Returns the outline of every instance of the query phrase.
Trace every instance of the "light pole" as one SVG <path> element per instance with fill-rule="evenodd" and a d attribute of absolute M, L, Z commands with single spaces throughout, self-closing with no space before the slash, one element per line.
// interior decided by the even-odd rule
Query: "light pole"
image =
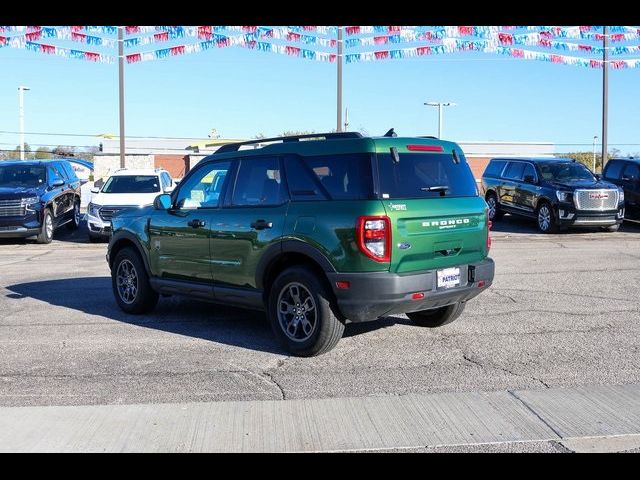
<path fill-rule="evenodd" d="M 441 139 L 442 137 L 442 130 L 443 120 L 442 107 L 451 106 L 456 106 L 456 104 L 451 102 L 427 102 L 423 105 L 430 106 L 438 106 L 438 138 Z"/>
<path fill-rule="evenodd" d="M 593 172 L 595 175 L 596 171 L 596 142 L 598 138 L 598 136 L 594 135 L 593 140 Z"/>
<path fill-rule="evenodd" d="M 19 112 L 20 134 L 20 160 L 24 160 L 25 154 L 25 145 L 24 122 L 24 91 L 31 90 L 27 87 L 23 86 L 18 86 L 19 106 Z"/>

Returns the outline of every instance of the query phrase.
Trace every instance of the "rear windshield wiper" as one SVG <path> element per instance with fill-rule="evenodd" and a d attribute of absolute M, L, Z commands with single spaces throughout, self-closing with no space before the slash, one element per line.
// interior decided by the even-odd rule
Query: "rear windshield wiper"
<path fill-rule="evenodd" d="M 438 185 L 440 186 L 435 186 L 423 187 L 419 190 L 427 192 L 432 191 L 445 192 L 449 190 L 449 187 L 445 185 Z"/>

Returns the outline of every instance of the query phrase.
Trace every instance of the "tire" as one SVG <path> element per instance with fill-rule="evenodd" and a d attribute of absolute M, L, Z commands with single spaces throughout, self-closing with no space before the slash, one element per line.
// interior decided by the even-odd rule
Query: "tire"
<path fill-rule="evenodd" d="M 464 302 L 460 302 L 458 303 L 436 309 L 407 313 L 407 317 L 415 324 L 422 327 L 434 328 L 442 326 L 452 322 L 458 318 L 464 311 L 466 303 Z"/>
<path fill-rule="evenodd" d="M 500 209 L 497 200 L 497 196 L 493 193 L 488 193 L 485 199 L 489 208 L 489 220 L 494 221 L 500 220 L 504 214 Z"/>
<path fill-rule="evenodd" d="M 78 229 L 80 224 L 80 202 L 81 201 L 77 200 L 74 203 L 74 207 L 73 216 L 72 220 L 68 223 L 66 225 L 69 230 L 74 231 Z"/>
<path fill-rule="evenodd" d="M 142 260 L 138 252 L 129 246 L 119 251 L 114 260 L 111 271 L 113 292 L 117 303 L 124 312 L 132 314 L 140 314 L 149 312 L 156 306 L 159 296 L 151 287 L 147 273 Z"/>
<path fill-rule="evenodd" d="M 303 266 L 289 267 L 278 275 L 270 291 L 268 301 L 268 315 L 272 330 L 280 342 L 294 355 L 308 357 L 326 353 L 334 347 L 343 335 L 345 325 L 333 312 L 330 293 L 324 283 L 312 269 Z"/>
<path fill-rule="evenodd" d="M 541 233 L 549 234 L 550 233 L 555 233 L 558 231 L 558 227 L 556 223 L 556 219 L 555 214 L 551 205 L 547 202 L 542 202 L 539 206 L 536 213 L 536 217 L 537 221 L 538 229 Z"/>
<path fill-rule="evenodd" d="M 41 227 L 40 232 L 37 236 L 37 243 L 42 244 L 47 244 L 51 243 L 53 236 L 53 216 L 51 210 L 48 208 L 46 208 L 43 215 L 43 219 Z"/>
<path fill-rule="evenodd" d="M 620 226 L 620 224 L 615 224 L 617 225 L 606 226 L 608 227 L 602 227 L 602 229 L 606 232 L 616 232 L 619 230 Z"/>

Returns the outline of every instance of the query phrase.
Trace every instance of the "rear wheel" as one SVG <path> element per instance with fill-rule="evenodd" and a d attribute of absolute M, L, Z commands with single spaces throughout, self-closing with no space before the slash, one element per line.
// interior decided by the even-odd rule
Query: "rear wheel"
<path fill-rule="evenodd" d="M 311 269 L 301 266 L 287 268 L 277 277 L 269 293 L 268 306 L 268 315 L 272 329 L 279 340 L 292 354 L 305 357 L 319 355 L 327 352 L 335 346 L 342 336 L 345 328 L 344 323 L 337 318 L 332 309 L 330 293 L 324 284 Z"/>
<path fill-rule="evenodd" d="M 415 324 L 424 327 L 433 328 L 442 326 L 452 322 L 460 316 L 464 310 L 466 303 L 462 302 L 434 309 L 426 310 L 416 312 L 406 313 L 407 317 Z"/>
<path fill-rule="evenodd" d="M 53 227 L 53 216 L 50 209 L 46 208 L 44 212 L 43 219 L 41 227 L 40 232 L 37 236 L 37 243 L 42 244 L 46 244 L 51 243 L 53 235 L 54 228 Z"/>
<path fill-rule="evenodd" d="M 537 218 L 538 228 L 540 232 L 545 233 L 555 233 L 558 229 L 555 216 L 553 209 L 549 203 L 543 202 L 539 207 L 537 213 Z"/>
<path fill-rule="evenodd" d="M 115 298 L 120 308 L 127 313 L 136 314 L 142 314 L 150 311 L 156 306 L 159 296 L 151 287 L 147 273 L 141 258 L 138 252 L 132 248 L 126 247 L 119 251 L 114 260 L 111 273 L 112 275 L 112 286 Z"/>
<path fill-rule="evenodd" d="M 73 215 L 72 220 L 68 223 L 67 224 L 67 228 L 70 230 L 77 230 L 80 224 L 80 201 L 76 200 L 74 204 Z"/>
<path fill-rule="evenodd" d="M 497 196 L 493 193 L 489 193 L 486 197 L 486 201 L 489 208 L 489 220 L 493 221 L 500 220 L 504 214 L 499 208 L 497 200 Z"/>

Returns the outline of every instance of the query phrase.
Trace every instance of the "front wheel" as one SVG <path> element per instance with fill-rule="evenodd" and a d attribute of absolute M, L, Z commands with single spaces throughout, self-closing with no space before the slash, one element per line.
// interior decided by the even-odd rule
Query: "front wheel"
<path fill-rule="evenodd" d="M 54 229 L 53 226 L 53 216 L 51 210 L 47 208 L 44 212 L 40 232 L 37 236 L 37 243 L 42 244 L 46 244 L 51 243 L 53 236 Z"/>
<path fill-rule="evenodd" d="M 268 315 L 273 332 L 283 345 L 294 355 L 307 357 L 319 355 L 327 352 L 335 346 L 343 335 L 345 325 L 337 318 L 332 309 L 330 293 L 324 284 L 310 268 L 300 266 L 286 269 L 276 279 L 269 294 L 268 305 Z"/>
<path fill-rule="evenodd" d="M 452 322 L 458 318 L 464 311 L 466 303 L 460 302 L 447 306 L 433 309 L 407 313 L 407 317 L 414 323 L 419 326 L 431 328 L 434 328 L 442 326 Z"/>
<path fill-rule="evenodd" d="M 542 203 L 538 209 L 537 218 L 538 228 L 541 233 L 555 233 L 557 230 L 556 219 L 552 208 L 550 204 L 546 203 Z"/>
<path fill-rule="evenodd" d="M 142 314 L 150 311 L 156 306 L 159 296 L 150 286 L 149 279 L 140 255 L 133 248 L 127 247 L 119 251 L 114 260 L 111 272 L 113 293 L 120 308 L 127 313 L 136 314 Z"/>

